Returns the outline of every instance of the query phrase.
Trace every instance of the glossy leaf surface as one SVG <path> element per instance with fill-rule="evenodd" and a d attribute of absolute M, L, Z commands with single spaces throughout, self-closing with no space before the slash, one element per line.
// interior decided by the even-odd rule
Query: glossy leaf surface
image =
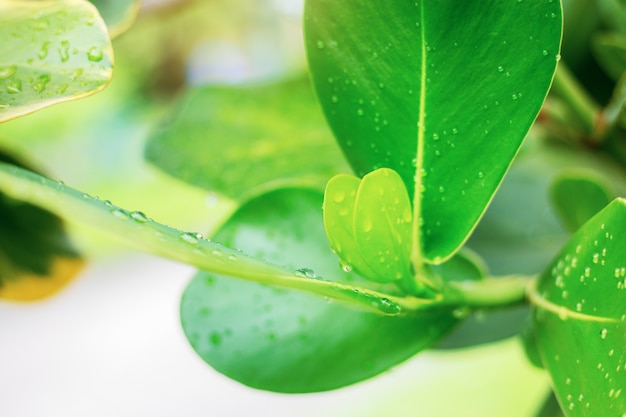
<path fill-rule="evenodd" d="M 178 105 L 172 120 L 151 138 L 146 149 L 146 158 L 164 171 L 184 181 L 209 190 L 217 191 L 240 201 L 266 190 L 292 185 L 316 187 L 322 189 L 329 177 L 348 168 L 320 113 L 308 79 L 298 79 L 263 85 L 216 87 L 201 87 L 190 90 Z"/>
<path fill-rule="evenodd" d="M 361 180 L 355 177 L 344 175 L 337 176 L 330 180 L 326 189 L 324 204 L 324 220 L 325 228 L 333 249 L 345 263 L 347 268 L 353 268 L 363 276 L 378 282 L 390 282 L 411 276 L 410 263 L 412 209 L 406 190 L 399 175 L 391 169 L 381 169 L 368 174 Z"/>
<path fill-rule="evenodd" d="M 107 234 L 135 248 L 171 259 L 191 264 L 206 270 L 252 281 L 300 290 L 342 301 L 360 308 L 386 315 L 405 315 L 429 306 L 432 301 L 413 297 L 397 297 L 365 288 L 344 284 L 313 279 L 302 279 L 302 275 L 294 271 L 245 254 L 238 250 L 204 238 L 198 233 L 181 231 L 159 223 L 138 211 L 129 211 L 113 205 L 109 202 L 82 193 L 63 184 L 11 165 L 0 163 L 0 190 L 9 196 L 41 207 L 69 221 L 87 226 Z"/>
<path fill-rule="evenodd" d="M 413 201 L 415 224 L 413 261 L 439 262 L 448 257 L 464 242 L 488 204 L 540 108 L 549 87 L 558 58 L 561 27 L 560 2 L 503 2 L 496 0 L 476 2 L 441 1 L 393 2 L 382 8 L 377 2 L 319 0 L 307 2 L 305 9 L 305 31 L 308 56 L 316 90 L 328 121 L 358 176 L 381 167 L 389 167 L 400 173 Z"/>
<path fill-rule="evenodd" d="M 568 174 L 563 174 L 555 179 L 550 190 L 552 203 L 567 229 L 574 232 L 607 205 L 611 200 L 609 193 L 605 186 L 598 179 L 582 173 L 570 173 Z"/>
<path fill-rule="evenodd" d="M 626 398 L 622 392 L 626 387 L 626 264 L 624 257 L 626 250 L 626 200 L 617 199 L 586 223 L 572 238 L 539 281 L 530 296 L 535 309 L 533 319 L 537 344 L 544 366 L 551 374 L 553 385 L 562 408 L 568 417 L 593 416 L 621 417 L 626 411 Z"/>
<path fill-rule="evenodd" d="M 199 272 L 186 290 L 181 303 L 181 318 L 186 335 L 199 355 L 221 373 L 252 387 L 279 392 L 310 392 L 334 389 L 372 377 L 399 363 L 436 341 L 457 322 L 449 307 L 402 317 L 386 317 L 306 294 L 274 288 L 207 273 Z M 293 268 L 303 265 L 315 265 L 315 270 L 301 269 L 302 276 L 323 277 L 355 285 L 372 285 L 352 272 L 341 272 L 337 265 L 337 258 L 324 243 L 325 235 L 320 210 L 322 196 L 315 192 L 303 190 L 279 190 L 250 201 L 238 211 L 215 238 L 253 254 Z"/>
<path fill-rule="evenodd" d="M 79 0 L 45 1 L 34 2 L 19 0 L 0 1 L 0 40 L 3 50 L 0 60 L 0 123 L 54 104 L 90 95 L 104 88 L 112 77 L 113 54 L 106 28 L 95 7 L 88 2 Z"/>

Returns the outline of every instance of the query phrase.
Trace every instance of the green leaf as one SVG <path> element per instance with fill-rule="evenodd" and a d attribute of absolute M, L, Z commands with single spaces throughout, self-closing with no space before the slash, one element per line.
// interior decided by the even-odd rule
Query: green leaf
<path fill-rule="evenodd" d="M 140 0 L 88 0 L 95 5 L 107 26 L 111 37 L 115 37 L 128 29 L 135 19 L 139 11 L 140 5 Z"/>
<path fill-rule="evenodd" d="M 626 38 L 623 34 L 613 33 L 604 33 L 593 36 L 591 45 L 592 49 L 598 61 L 606 73 L 615 80 L 619 80 L 626 68 Z"/>
<path fill-rule="evenodd" d="M 34 301 L 50 296 L 68 284 L 82 268 L 84 261 L 70 242 L 61 219 L 53 214 L 33 205 L 16 200 L 0 192 L 0 299 L 19 301 Z M 0 150 L 0 161 L 24 167 L 26 165 Z"/>
<path fill-rule="evenodd" d="M 219 192 L 241 201 L 268 190 L 288 186 L 311 186 L 322 189 L 329 177 L 348 168 L 320 113 L 309 80 L 298 78 L 291 80 L 261 85 L 212 87 L 200 87 L 189 90 L 177 106 L 171 122 L 155 133 L 149 141 L 146 149 L 147 160 L 174 177 L 203 188 Z"/>
<path fill-rule="evenodd" d="M 621 417 L 626 413 L 626 397 L 622 392 L 626 386 L 626 288 L 626 262 L 624 256 L 626 249 L 626 200 L 616 199 L 584 225 L 571 239 L 530 292 L 530 299 L 534 306 L 533 321 L 537 344 L 544 366 L 550 373 L 555 391 L 563 410 L 568 417 L 596 416 Z"/>
<path fill-rule="evenodd" d="M 205 270 L 265 284 L 275 285 L 313 293 L 345 302 L 355 307 L 387 315 L 406 315 L 442 303 L 441 299 L 430 300 L 408 296 L 400 297 L 362 287 L 314 279 L 302 279 L 304 274 L 246 255 L 240 251 L 203 238 L 201 234 L 178 230 L 156 222 L 141 212 L 126 210 L 68 187 L 63 184 L 11 165 L 0 162 L 0 190 L 12 197 L 41 207 L 67 220 L 87 226 L 107 234 L 135 248 L 161 256 L 194 265 Z"/>
<path fill-rule="evenodd" d="M 3 51 L 0 61 L 0 123 L 54 104 L 90 95 L 104 88 L 112 77 L 113 54 L 106 28 L 95 7 L 86 1 L 78 0 L 43 1 L 5 0 L 0 3 L 0 41 Z"/>
<path fill-rule="evenodd" d="M 541 106 L 551 82 L 558 58 L 561 29 L 560 2 L 504 2 L 497 0 L 474 2 L 443 1 L 393 2 L 381 8 L 378 2 L 318 0 L 307 2 L 305 9 L 305 31 L 308 56 L 316 90 L 326 117 L 358 176 L 381 167 L 392 168 L 400 174 L 413 200 L 415 227 L 413 234 L 413 263 L 444 261 L 460 247 L 476 224 L 502 179 Z"/>
<path fill-rule="evenodd" d="M 324 225 L 332 248 L 345 263 L 346 267 L 353 268 L 363 276 L 376 282 L 390 282 L 412 277 L 410 259 L 411 226 L 412 218 L 410 202 L 401 178 L 395 171 L 388 169 L 380 169 L 367 175 L 361 180 L 353 176 L 339 175 L 330 180 L 326 189 L 324 204 Z"/>
<path fill-rule="evenodd" d="M 611 200 L 608 190 L 599 178 L 583 172 L 569 172 L 562 174 L 554 179 L 550 191 L 550 195 L 552 203 L 564 224 L 570 232 L 574 232 L 607 205 Z"/>
<path fill-rule="evenodd" d="M 403 361 L 437 340 L 457 322 L 450 307 L 419 312 L 404 317 L 390 317 L 354 309 L 346 305 L 307 294 L 284 290 L 201 272 L 196 276 L 185 291 L 181 305 L 181 319 L 186 336 L 200 356 L 220 372 L 251 387 L 280 392 L 312 392 L 334 389 L 372 377 Z M 325 276 L 356 286 L 372 286 L 353 272 L 339 272 L 335 255 L 321 243 L 325 238 L 320 210 L 321 194 L 306 190 L 279 190 L 247 202 L 230 220 L 216 238 L 251 253 L 294 268 L 298 265 L 315 265 L 315 272 L 301 268 L 301 274 L 312 277 Z"/>

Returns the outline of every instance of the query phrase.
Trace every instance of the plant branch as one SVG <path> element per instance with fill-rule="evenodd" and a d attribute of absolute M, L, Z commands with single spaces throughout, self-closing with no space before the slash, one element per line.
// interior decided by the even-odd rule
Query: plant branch
<path fill-rule="evenodd" d="M 452 292 L 451 296 L 446 295 L 446 299 L 461 306 L 466 306 L 472 308 L 497 308 L 525 303 L 528 286 L 537 278 L 533 276 L 519 275 L 511 275 L 502 277 L 492 277 L 477 281 L 454 281 L 449 284 Z"/>

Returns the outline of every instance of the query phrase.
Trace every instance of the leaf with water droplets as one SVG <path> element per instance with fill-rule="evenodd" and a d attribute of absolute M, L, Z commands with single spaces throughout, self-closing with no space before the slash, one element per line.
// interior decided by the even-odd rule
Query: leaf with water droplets
<path fill-rule="evenodd" d="M 181 302 L 181 320 L 186 335 L 196 352 L 215 369 L 231 378 L 256 388 L 281 392 L 310 392 L 330 390 L 358 382 L 384 372 L 435 342 L 459 320 L 450 307 L 414 312 L 408 315 L 391 317 L 352 307 L 344 303 L 299 292 L 275 288 L 200 271 L 186 289 Z M 215 238 L 250 253 L 293 268 L 303 265 L 315 265 L 315 272 L 308 269 L 298 269 L 299 280 L 321 282 L 325 278 L 355 287 L 383 288 L 394 292 L 393 286 L 370 283 L 353 272 L 341 272 L 337 265 L 337 259 L 326 245 L 319 245 L 326 239 L 320 211 L 321 194 L 308 190 L 279 190 L 250 200 L 235 213 Z M 365 297 L 371 302 L 391 311 L 398 308 L 393 299 Z M 365 294 L 356 290 L 353 296 L 362 298 Z"/>
<path fill-rule="evenodd" d="M 344 262 L 365 277 L 378 282 L 391 282 L 403 279 L 412 279 L 410 260 L 411 228 L 412 222 L 410 202 L 401 178 L 395 171 L 388 169 L 380 169 L 367 175 L 361 180 L 354 176 L 340 175 L 332 178 L 327 185 L 324 204 L 324 225 L 333 249 Z"/>
<path fill-rule="evenodd" d="M 54 104 L 87 96 L 103 89 L 112 78 L 113 54 L 106 28 L 95 7 L 88 2 L 79 0 L 43 1 L 33 2 L 13 0 L 0 1 L 0 41 L 3 51 L 0 67 L 0 122 L 24 115 Z"/>
<path fill-rule="evenodd" d="M 626 257 L 626 199 L 616 199 L 581 227 L 541 277 L 529 295 L 534 308 L 533 321 L 536 343 L 544 366 L 550 373 L 555 391 L 564 412 L 568 417 L 599 416 L 610 416 L 621 417 L 626 411 L 626 362 Z"/>
<path fill-rule="evenodd" d="M 440 263 L 452 255 L 465 241 L 487 206 L 536 116 L 548 91 L 558 58 L 561 33 L 561 2 L 505 2 L 494 0 L 474 2 L 444 1 L 391 2 L 382 9 L 377 2 L 318 0 L 307 2 L 305 8 L 305 30 L 307 51 L 315 87 L 326 117 L 358 176 L 380 167 L 392 168 L 400 174 L 413 200 L 414 221 L 412 258 L 414 265 L 426 262 Z"/>
<path fill-rule="evenodd" d="M 147 160 L 169 174 L 199 187 L 218 192 L 240 201 L 270 189 L 289 186 L 311 186 L 322 189 L 330 176 L 349 169 L 321 115 L 308 79 L 299 77 L 260 85 L 199 87 L 189 90 L 176 107 L 171 121 L 149 139 L 145 153 Z"/>
<path fill-rule="evenodd" d="M 550 195 L 553 205 L 567 229 L 574 232 L 609 203 L 611 198 L 607 189 L 600 179 L 582 172 L 570 172 L 562 174 L 556 178 L 552 184 L 550 191 Z"/>

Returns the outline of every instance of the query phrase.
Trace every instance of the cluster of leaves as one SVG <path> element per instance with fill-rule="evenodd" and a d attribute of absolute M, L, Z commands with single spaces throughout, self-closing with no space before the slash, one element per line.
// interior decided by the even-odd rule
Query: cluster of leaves
<path fill-rule="evenodd" d="M 168 121 L 147 140 L 145 159 L 173 176 L 237 201 L 238 207 L 210 239 L 159 224 L 141 212 L 125 210 L 24 169 L 10 160 L 0 163 L 0 189 L 9 213 L 35 219 L 17 200 L 42 207 L 58 216 L 97 227 L 142 249 L 199 267 L 181 299 L 181 319 L 185 334 L 198 354 L 217 370 L 249 386 L 279 392 L 314 392 L 338 388 L 367 379 L 436 344 L 475 309 L 498 309 L 526 303 L 532 307 L 532 319 L 525 336 L 529 357 L 548 370 L 563 414 L 570 417 L 594 415 L 623 416 L 626 411 L 626 323 L 625 200 L 615 198 L 596 179 L 580 172 L 561 174 L 551 187 L 552 200 L 566 227 L 574 233 L 563 246 L 565 232 L 544 251 L 541 232 L 555 231 L 553 223 L 528 239 L 527 228 L 539 219 L 501 206 L 508 193 L 519 193 L 520 185 L 507 188 L 507 182 L 547 181 L 580 144 L 591 145 L 623 162 L 624 59 L 623 37 L 626 8 L 616 1 L 603 1 L 598 9 L 612 17 L 610 35 L 594 35 L 590 48 L 614 81 L 615 91 L 604 107 L 597 105 L 560 60 L 562 13 L 560 1 L 396 2 L 381 10 L 377 2 L 309 0 L 304 9 L 306 46 L 313 87 L 302 77 L 241 87 L 203 86 L 187 89 Z M 113 58 L 108 31 L 95 6 L 80 0 L 30 2 L 11 0 L 1 3 L 0 39 L 9 39 L 8 61 L 0 62 L 0 120 L 8 120 L 56 103 L 99 91 L 110 80 Z M 19 277 L 25 271 L 48 273 L 52 253 L 75 259 L 56 217 L 42 211 L 56 227 L 40 228 L 27 241 L 44 242 L 29 262 L 0 246 L 0 279 Z M 93 2 L 105 15 L 111 36 L 127 26 L 136 2 Z M 547 141 L 528 159 L 520 148 L 539 114 L 533 133 Z M 539 275 L 490 276 L 478 252 L 496 272 Z M 521 252 L 501 241 L 523 235 Z M 568 143 L 568 149 L 547 140 L 552 136 Z M 551 160 L 536 170 L 536 155 Z M 575 18 L 578 2 L 565 3 Z M 516 269 L 515 256 L 530 267 Z M 316 103 L 320 104 L 332 134 L 327 129 Z M 492 235 L 494 229 L 507 231 L 505 237 Z M 545 100 L 556 70 L 553 93 Z M 493 198 L 508 171 L 500 196 Z M 530 263 L 539 251 L 544 258 Z M 519 163 L 510 167 L 519 152 Z"/>

